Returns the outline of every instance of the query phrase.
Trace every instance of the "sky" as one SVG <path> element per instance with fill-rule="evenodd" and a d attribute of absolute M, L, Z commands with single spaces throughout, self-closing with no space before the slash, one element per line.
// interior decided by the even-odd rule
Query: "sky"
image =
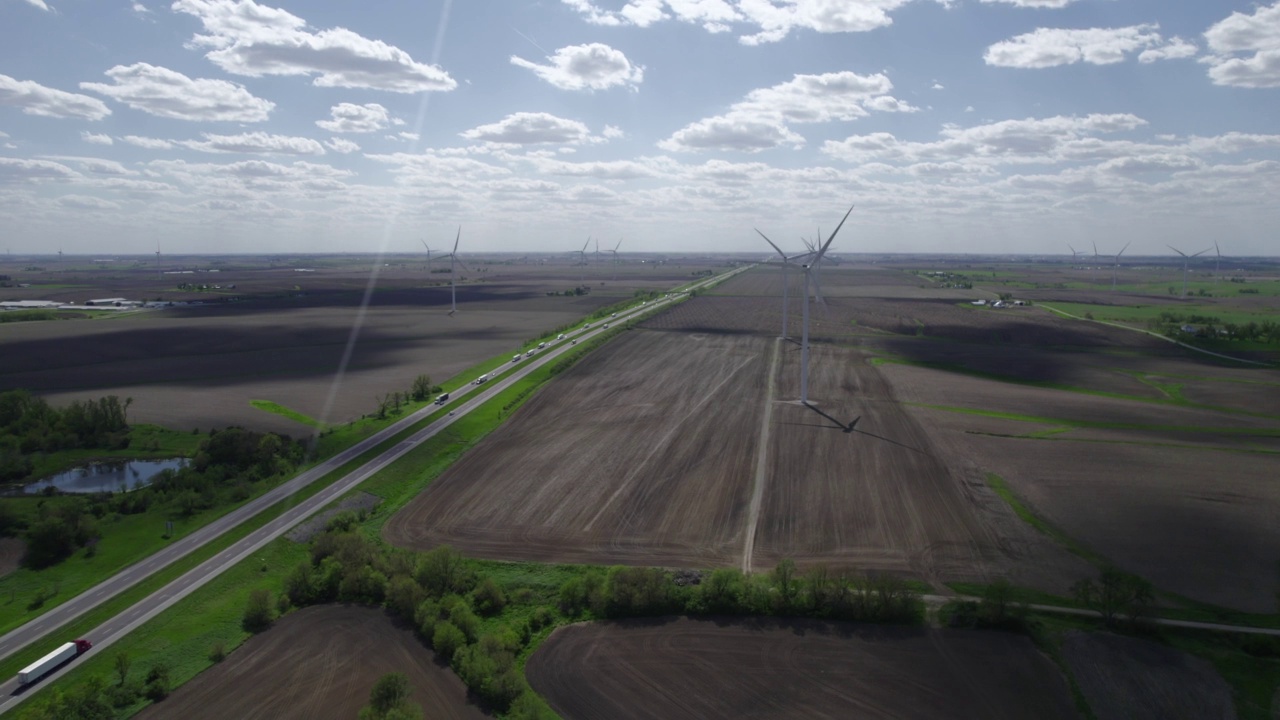
<path fill-rule="evenodd" d="M 201 253 L 404 252 L 449 246 L 461 227 L 460 252 L 567 252 L 591 239 L 622 252 L 769 252 L 756 227 L 788 251 L 833 228 L 852 204 L 853 211 L 832 248 L 841 252 L 1069 253 L 1068 244 L 1086 252 L 1169 255 L 1168 244 L 1192 253 L 1218 243 L 1224 255 L 1280 255 L 1280 3 L 1188 0 L 537 0 L 335 2 L 323 0 L 0 0 L 0 250 L 78 254 Z"/>

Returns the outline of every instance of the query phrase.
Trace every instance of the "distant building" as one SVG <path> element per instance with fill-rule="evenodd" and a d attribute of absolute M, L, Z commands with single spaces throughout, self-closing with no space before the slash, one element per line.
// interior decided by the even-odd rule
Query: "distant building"
<path fill-rule="evenodd" d="M 85 306 L 120 306 L 129 301 L 124 298 L 118 297 L 116 298 L 109 298 L 89 300 L 85 302 Z"/>

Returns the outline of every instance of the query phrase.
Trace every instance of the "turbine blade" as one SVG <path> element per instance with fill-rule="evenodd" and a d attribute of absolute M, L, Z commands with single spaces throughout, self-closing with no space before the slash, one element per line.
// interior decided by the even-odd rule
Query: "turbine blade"
<path fill-rule="evenodd" d="M 1092 242 L 1093 250 L 1094 251 L 1095 259 L 1098 257 L 1098 253 L 1096 245 L 1096 242 Z"/>
<path fill-rule="evenodd" d="M 460 239 L 460 225 L 455 239 L 455 244 L 453 250 L 456 254 L 457 249 Z"/>
<path fill-rule="evenodd" d="M 1119 260 L 1118 259 L 1123 253 L 1131 243 L 1131 240 L 1130 242 L 1125 244 L 1125 245 L 1117 255 L 1117 261 Z"/>
<path fill-rule="evenodd" d="M 1207 252 L 1209 248 L 1207 248 L 1190 256 L 1191 257 L 1196 257 Z"/>
<path fill-rule="evenodd" d="M 1170 245 L 1168 245 L 1169 248 L 1185 258 L 1188 257 L 1186 254 Z"/>
<path fill-rule="evenodd" d="M 1215 239 L 1214 244 L 1214 248 L 1218 258 L 1220 258 L 1221 254 L 1218 245 L 1217 241 Z"/>
<path fill-rule="evenodd" d="M 819 258 L 823 252 L 824 254 L 827 246 L 828 248 L 830 244 L 843 225 L 847 218 L 854 208 L 854 205 L 851 205 L 849 209 L 846 213 L 837 227 L 832 233 L 826 244 L 823 248 L 819 253 Z M 821 239 L 819 237 L 819 242 Z"/>
<path fill-rule="evenodd" d="M 784 261 L 788 259 L 784 252 L 760 231 L 757 229 L 755 229 L 758 234 L 772 247 L 773 247 L 778 254 L 784 259 Z"/>

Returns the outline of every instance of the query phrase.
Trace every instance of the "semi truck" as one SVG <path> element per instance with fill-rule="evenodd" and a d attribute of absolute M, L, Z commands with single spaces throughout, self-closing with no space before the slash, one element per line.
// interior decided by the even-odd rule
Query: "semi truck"
<path fill-rule="evenodd" d="M 26 685 L 42 677 L 60 665 L 88 651 L 92 646 L 90 641 L 82 639 L 79 639 L 66 643 L 20 671 L 18 675 L 19 684 Z"/>

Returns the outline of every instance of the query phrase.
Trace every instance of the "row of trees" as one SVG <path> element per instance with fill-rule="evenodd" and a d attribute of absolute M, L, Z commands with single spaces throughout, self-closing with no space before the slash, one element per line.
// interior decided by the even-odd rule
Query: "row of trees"
<path fill-rule="evenodd" d="M 54 408 L 43 399 L 23 390 L 0 392 L 0 482 L 24 478 L 32 472 L 32 455 L 70 449 L 122 449 L 129 445 L 129 430 L 127 422 L 127 410 L 133 399 L 121 400 L 115 396 L 73 402 L 62 408 Z"/>
<path fill-rule="evenodd" d="M 1197 335 L 1213 338 L 1223 337 L 1227 339 L 1265 343 L 1280 343 L 1280 322 L 1269 320 L 1241 323 L 1223 322 L 1216 316 L 1210 316 L 1191 313 L 1181 313 L 1165 311 L 1148 322 L 1149 329 L 1168 335 L 1179 334 L 1184 325 L 1196 326 Z"/>
<path fill-rule="evenodd" d="M 432 384 L 428 374 L 419 374 L 413 381 L 408 392 L 393 391 L 384 395 L 375 396 L 377 409 L 376 414 L 377 419 L 384 419 L 390 414 L 397 415 L 401 413 L 403 406 L 411 401 L 419 402 L 427 400 L 435 393 L 442 391 L 442 387 Z"/>
<path fill-rule="evenodd" d="M 345 512 L 332 520 L 329 530 L 313 539 L 309 558 L 290 570 L 274 603 L 265 590 L 253 595 L 245 609 L 243 627 L 254 632 L 269 626 L 274 614 L 292 607 L 337 601 L 380 606 L 413 625 L 422 639 L 447 661 L 476 696 L 509 718 L 538 718 L 546 713 L 545 707 L 529 689 L 516 659 L 553 626 L 570 620 L 692 614 L 786 615 L 848 620 L 919 622 L 924 614 L 919 596 L 903 580 L 889 575 L 863 575 L 831 571 L 821 565 L 800 573 L 793 562 L 785 559 L 769 574 L 745 574 L 735 569 L 676 575 L 662 569 L 637 567 L 581 568 L 556 591 L 504 586 L 448 546 L 419 554 L 378 546 L 356 529 L 357 516 Z"/>

